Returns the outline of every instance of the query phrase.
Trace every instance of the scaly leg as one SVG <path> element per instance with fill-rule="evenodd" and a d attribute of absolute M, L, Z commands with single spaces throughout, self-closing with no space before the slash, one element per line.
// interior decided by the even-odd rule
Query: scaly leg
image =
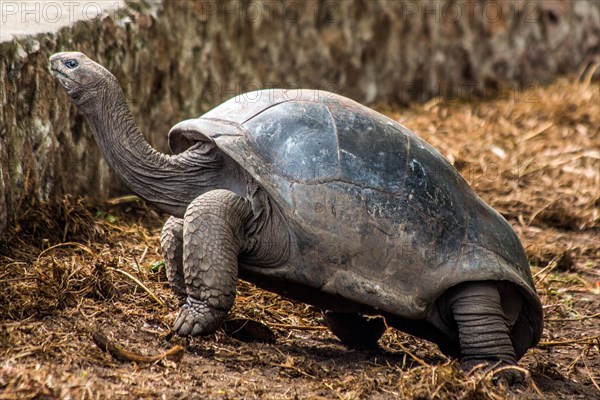
<path fill-rule="evenodd" d="M 515 351 L 510 336 L 510 331 L 508 322 L 501 305 L 500 294 L 495 282 L 468 282 L 453 289 L 449 299 L 454 319 L 457 324 L 461 351 L 460 360 L 463 369 L 469 370 L 481 363 L 491 366 L 497 366 L 516 365 Z M 517 371 L 506 371 L 503 377 L 511 383 L 522 379 Z"/>
<path fill-rule="evenodd" d="M 213 190 L 198 197 L 189 205 L 184 217 L 183 232 L 183 270 L 187 295 L 186 301 L 181 307 L 173 329 L 181 336 L 191 335 L 195 336 L 213 333 L 220 326 L 234 303 L 238 270 L 237 258 L 244 245 L 244 228 L 252 213 L 250 203 L 231 192 L 224 190 Z"/>

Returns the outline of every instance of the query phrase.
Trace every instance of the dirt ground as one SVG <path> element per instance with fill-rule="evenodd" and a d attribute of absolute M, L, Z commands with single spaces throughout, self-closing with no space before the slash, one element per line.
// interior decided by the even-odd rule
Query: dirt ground
<path fill-rule="evenodd" d="M 212 336 L 187 340 L 166 337 L 178 309 L 168 287 L 159 250 L 159 231 L 164 217 L 134 198 L 126 197 L 99 204 L 80 199 L 66 198 L 49 205 L 35 205 L 12 230 L 10 240 L 2 244 L 0 259 L 0 399 L 232 398 L 289 399 L 506 399 L 600 399 L 600 105 L 599 84 L 583 78 L 559 81 L 548 87 L 531 87 L 519 92 L 504 92 L 491 102 L 435 100 L 403 109 L 380 104 L 378 109 L 419 133 L 450 160 L 483 199 L 500 211 L 512 224 L 525 245 L 545 314 L 545 328 L 541 343 L 522 358 L 519 365 L 530 372 L 526 384 L 508 389 L 493 384 L 490 373 L 464 374 L 432 344 L 390 329 L 383 337 L 379 351 L 347 350 L 323 327 L 319 312 L 240 281 L 236 304 L 231 316 L 260 322 L 273 330 L 275 337 L 252 324 L 240 329 L 233 322 Z M 103 334 L 113 346 L 110 353 L 99 350 L 91 335 Z M 117 358 L 145 356 L 150 360 L 121 361 Z"/>

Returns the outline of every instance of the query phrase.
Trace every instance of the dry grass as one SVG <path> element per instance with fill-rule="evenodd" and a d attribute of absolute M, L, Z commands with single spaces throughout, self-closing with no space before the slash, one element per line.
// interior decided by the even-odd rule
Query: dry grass
<path fill-rule="evenodd" d="M 310 308 L 241 282 L 232 316 L 261 322 L 275 331 L 276 344 L 251 341 L 253 334 L 239 335 L 238 328 L 206 337 L 184 340 L 167 336 L 177 309 L 167 284 L 157 244 L 162 216 L 129 198 L 102 205 L 86 204 L 83 200 L 66 198 L 54 204 L 35 207 L 17 225 L 0 253 L 0 399 L 111 398 L 290 398 L 336 399 L 389 398 L 429 399 L 578 398 L 600 398 L 599 285 L 600 175 L 600 100 L 598 84 L 584 80 L 580 83 L 561 81 L 549 87 L 518 94 L 511 92 L 496 101 L 469 103 L 436 100 L 406 109 L 379 108 L 419 133 L 448 157 L 485 200 L 498 209 L 514 225 L 526 248 L 546 315 L 546 329 L 539 347 L 528 352 L 520 364 L 532 374 L 524 386 L 507 390 L 493 385 L 491 376 L 480 371 L 467 375 L 429 343 L 390 329 L 381 340 L 382 351 L 351 351 L 344 348 L 322 327 L 319 314 Z M 153 360 L 149 362 L 122 362 L 95 346 L 92 334 L 102 332 L 113 345 Z M 186 354 L 179 362 L 160 356 L 176 345 L 185 346 Z"/>

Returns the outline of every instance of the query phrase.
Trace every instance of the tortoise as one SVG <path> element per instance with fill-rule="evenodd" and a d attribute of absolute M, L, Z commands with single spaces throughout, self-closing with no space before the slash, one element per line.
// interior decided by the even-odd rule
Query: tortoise
<path fill-rule="evenodd" d="M 512 365 L 539 341 L 543 327 L 542 309 L 522 245 L 508 222 L 477 195 L 452 165 L 429 144 L 401 124 L 348 98 L 318 90 L 263 90 L 238 95 L 197 118 L 178 123 L 168 132 L 172 156 L 155 151 L 146 141 L 133 120 L 118 82 L 108 70 L 78 52 L 58 53 L 50 58 L 51 70 L 88 121 L 105 160 L 134 193 L 170 215 L 160 235 L 168 279 L 181 307 L 172 329 L 182 336 L 208 335 L 219 328 L 234 303 L 237 278 L 321 309 L 327 327 L 349 347 L 374 346 L 388 326 L 436 343 L 444 354 L 459 359 L 464 369 L 484 362 L 487 366 Z"/>

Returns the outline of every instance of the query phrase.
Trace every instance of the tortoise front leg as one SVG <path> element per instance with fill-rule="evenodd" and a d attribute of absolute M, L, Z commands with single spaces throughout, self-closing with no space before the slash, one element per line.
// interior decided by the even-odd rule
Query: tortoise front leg
<path fill-rule="evenodd" d="M 510 331 L 507 319 L 501 305 L 500 295 L 496 282 L 467 282 L 452 289 L 449 298 L 454 319 L 457 324 L 461 351 L 460 360 L 462 368 L 468 371 L 480 364 L 496 367 L 511 365 L 516 365 L 515 351 L 510 336 Z M 511 383 L 523 378 L 515 371 L 508 371 L 502 376 Z"/>
<path fill-rule="evenodd" d="M 166 267 L 166 274 L 172 290 L 177 297 L 179 302 L 179 306 L 183 305 L 187 299 L 187 295 L 184 278 L 183 269 L 183 219 L 171 216 L 164 224 L 161 234 L 161 247 Z"/>
<path fill-rule="evenodd" d="M 183 270 L 187 295 L 186 301 L 181 307 L 173 329 L 181 336 L 191 335 L 195 336 L 213 333 L 220 326 L 234 303 L 238 270 L 237 259 L 244 242 L 243 228 L 252 212 L 249 203 L 231 192 L 224 190 L 213 190 L 200 196 L 190 203 L 184 216 L 183 231 Z"/>

